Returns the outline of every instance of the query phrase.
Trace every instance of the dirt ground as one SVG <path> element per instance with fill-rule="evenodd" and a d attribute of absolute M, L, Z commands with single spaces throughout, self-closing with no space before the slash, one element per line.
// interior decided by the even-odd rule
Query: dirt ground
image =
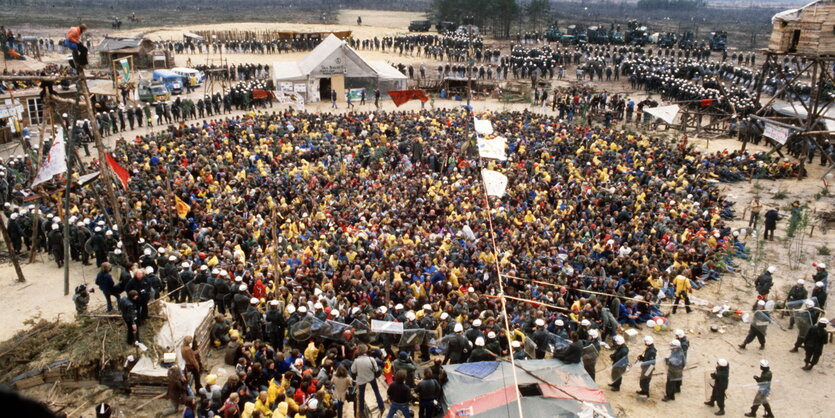
<path fill-rule="evenodd" d="M 797 332 L 769 326 L 766 349 L 760 352 L 754 343 L 745 351 L 736 348 L 747 332 L 749 325 L 729 319 L 720 319 L 700 308 L 688 315 L 681 311 L 669 318 L 669 330 L 657 333 L 643 328 L 635 341 L 628 342 L 631 362 L 642 352 L 641 335 L 654 335 L 661 359 L 666 358 L 673 328 L 685 329 L 691 344 L 682 392 L 674 402 L 662 403 L 666 366 L 659 366 L 651 386 L 650 400 L 640 400 L 634 392 L 638 389 L 638 369 L 628 371 L 620 392 L 611 392 L 606 385 L 609 381 L 609 350 L 603 350 L 597 368 L 597 381 L 618 416 L 666 417 L 676 415 L 707 416 L 716 411 L 702 404 L 705 400 L 705 375 L 713 370 L 716 358 L 723 357 L 730 362 L 730 387 L 728 391 L 727 410 L 729 416 L 738 416 L 748 411 L 756 389 L 752 376 L 758 373 L 757 363 L 762 358 L 770 361 L 776 382 L 771 402 L 776 416 L 828 416 L 834 401 L 828 386 L 835 382 L 833 347 L 827 347 L 818 366 L 811 372 L 801 371 L 803 353 L 789 354 Z M 790 253 L 778 237 L 784 237 L 788 221 L 778 222 L 777 240 L 764 244 L 764 259 L 757 264 L 740 260 L 738 272 L 725 275 L 721 282 L 712 282 L 703 289 L 695 291 L 694 297 L 711 304 L 726 303 L 735 309 L 749 310 L 754 292 L 751 280 L 770 264 L 778 266 L 773 290 L 781 300 L 790 284 L 801 278 L 809 279 L 814 270 L 810 263 L 814 261 L 835 265 L 833 256 L 818 256 L 816 248 L 835 242 L 835 231 L 824 232 L 818 227 L 804 240 L 802 253 Z M 32 265 L 23 264 L 27 283 L 15 283 L 14 269 L 8 264 L 0 265 L 0 294 L 4 295 L 0 310 L 4 326 L 0 331 L 0 340 L 7 338 L 23 326 L 27 318 L 37 315 L 71 321 L 75 313 L 70 296 L 63 296 L 63 272 L 44 256 Z M 775 204 L 784 209 L 792 200 L 799 200 L 818 210 L 834 210 L 835 200 L 832 196 L 815 199 L 825 185 L 819 178 L 824 171 L 815 163 L 808 166 L 811 175 L 802 181 L 791 179 L 775 181 L 765 180 L 720 185 L 726 197 L 736 202 L 737 219 L 730 223 L 735 227 L 746 227 L 745 209 L 754 194 L 760 194 L 765 205 Z M 347 10 L 339 16 L 340 25 L 323 25 L 334 30 L 352 29 L 359 38 L 387 35 L 404 32 L 409 20 L 420 18 L 419 14 Z M 154 401 L 141 413 L 134 409 L 145 401 L 106 393 L 97 395 L 127 412 L 126 416 L 149 416 L 166 406 L 166 401 Z M 230 63 L 247 62 L 269 63 L 300 59 L 305 53 L 276 55 L 224 54 Z M 733 139 L 708 140 L 691 136 L 690 140 L 700 150 L 709 151 L 738 149 L 740 143 Z M 526 104 L 505 104 L 492 100 L 476 100 L 473 105 L 476 112 L 524 109 Z M 77 284 L 95 280 L 95 268 L 72 263 L 70 289 Z M 237 23 L 210 27 L 259 28 L 318 29 L 319 25 Z M 160 39 L 178 39 L 184 31 L 199 30 L 201 26 L 189 26 L 180 29 L 168 28 L 150 30 L 147 35 Z M 415 58 L 360 51 L 367 59 L 406 63 L 422 61 Z M 464 103 L 447 100 L 435 100 L 425 106 L 454 108 Z M 45 385 L 25 392 L 39 399 L 46 399 L 49 386 Z M 331 112 L 329 103 L 307 104 L 308 111 Z M 105 305 L 102 296 L 96 292 L 91 298 L 91 308 L 100 309 Z M 232 368 L 219 365 L 221 359 L 216 355 L 208 362 L 228 373 Z M 187 58 L 206 60 L 205 55 L 176 57 L 178 65 L 184 65 Z M 420 102 L 409 102 L 397 110 L 420 110 Z M 787 191 L 788 197 L 776 201 L 773 196 L 777 190 Z M 147 133 L 146 129 L 120 134 L 126 138 Z M 710 333 L 710 325 L 720 325 L 725 333 Z M 92 402 L 77 412 L 90 416 Z M 748 248 L 755 247 L 756 238 L 747 237 Z M 356 27 L 356 15 L 363 16 L 363 26 Z M 783 327 L 787 327 L 789 318 L 776 318 Z M 355 109 L 373 111 L 373 103 Z M 382 109 L 393 110 L 394 105 L 387 101 Z M 72 412 L 80 401 L 65 409 Z M 105 141 L 111 144 L 118 137 L 112 136 Z M 764 150 L 761 146 L 748 146 L 754 150 Z M 621 86 L 610 90 L 628 90 Z M 343 103 L 337 111 L 345 111 Z"/>

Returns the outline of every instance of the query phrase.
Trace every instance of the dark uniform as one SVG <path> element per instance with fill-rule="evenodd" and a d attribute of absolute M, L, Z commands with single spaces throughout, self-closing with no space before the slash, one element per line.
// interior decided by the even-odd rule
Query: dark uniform
<path fill-rule="evenodd" d="M 640 389 L 637 393 L 647 396 L 649 396 L 649 390 L 653 370 L 654 372 L 657 351 L 654 345 L 648 345 L 643 354 L 638 357 L 638 361 L 642 362 L 641 367 L 641 373 L 639 381 Z"/>

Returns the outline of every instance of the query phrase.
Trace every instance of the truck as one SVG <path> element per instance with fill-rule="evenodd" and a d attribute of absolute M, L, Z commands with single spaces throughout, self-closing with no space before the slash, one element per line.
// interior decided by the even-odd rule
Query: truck
<path fill-rule="evenodd" d="M 724 31 L 717 31 L 715 32 L 711 32 L 709 39 L 708 39 L 711 51 L 725 51 L 727 48 L 727 33 Z"/>
<path fill-rule="evenodd" d="M 457 29 L 458 25 L 456 23 L 449 21 L 440 21 L 436 26 L 438 32 L 440 33 L 453 32 Z"/>
<path fill-rule="evenodd" d="M 410 32 L 425 32 L 431 30 L 431 22 L 428 20 L 416 20 L 410 22 L 408 28 Z"/>
<path fill-rule="evenodd" d="M 152 79 L 161 83 L 173 94 L 181 94 L 183 87 L 183 76 L 170 70 L 161 69 L 159 70 L 154 70 Z"/>
<path fill-rule="evenodd" d="M 137 86 L 140 101 L 151 103 L 162 102 L 169 101 L 171 96 L 170 92 L 164 84 L 160 82 L 141 80 Z"/>

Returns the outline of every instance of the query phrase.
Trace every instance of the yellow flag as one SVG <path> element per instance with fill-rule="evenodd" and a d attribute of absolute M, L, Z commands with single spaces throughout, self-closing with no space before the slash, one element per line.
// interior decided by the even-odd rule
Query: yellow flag
<path fill-rule="evenodd" d="M 175 198 L 176 210 L 178 215 L 181 219 L 185 219 L 187 215 L 190 210 L 190 206 L 177 196 L 175 196 Z"/>

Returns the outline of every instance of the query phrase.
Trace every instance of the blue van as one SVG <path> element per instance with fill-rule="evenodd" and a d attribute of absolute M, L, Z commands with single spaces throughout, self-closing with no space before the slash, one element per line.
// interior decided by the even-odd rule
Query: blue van
<path fill-rule="evenodd" d="M 180 75 L 170 70 L 155 70 L 153 73 L 153 80 L 158 81 L 164 84 L 172 94 L 181 94 L 183 87 L 183 77 Z"/>

